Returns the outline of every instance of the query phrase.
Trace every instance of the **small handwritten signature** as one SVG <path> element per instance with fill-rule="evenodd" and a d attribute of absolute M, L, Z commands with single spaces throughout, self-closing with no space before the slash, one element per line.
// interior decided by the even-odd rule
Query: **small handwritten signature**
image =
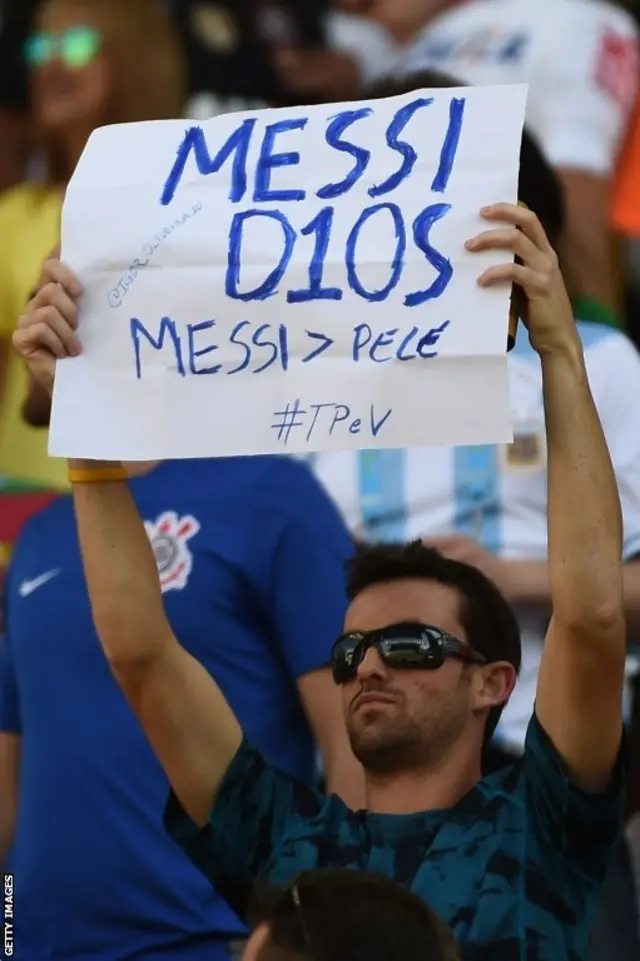
<path fill-rule="evenodd" d="M 120 278 L 117 284 L 109 291 L 107 300 L 110 308 L 119 308 L 139 274 L 150 262 L 161 245 L 173 232 L 195 216 L 202 210 L 203 204 L 198 201 L 193 207 L 174 220 L 155 235 L 152 241 L 145 244 L 142 249 L 141 256 L 134 259 L 125 273 Z"/>

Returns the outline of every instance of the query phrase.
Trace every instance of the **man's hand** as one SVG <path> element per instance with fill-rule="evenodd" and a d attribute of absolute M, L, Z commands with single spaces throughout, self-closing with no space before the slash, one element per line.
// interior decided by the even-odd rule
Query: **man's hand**
<path fill-rule="evenodd" d="M 70 270 L 57 259 L 49 258 L 43 266 L 37 291 L 29 302 L 25 311 L 20 318 L 12 339 L 15 350 L 25 361 L 32 376 L 51 394 L 53 387 L 56 360 L 79 355 L 81 348 L 75 332 L 78 324 L 78 311 L 76 301 L 83 289 Z"/>
<path fill-rule="evenodd" d="M 512 204 L 498 203 L 482 209 L 481 214 L 485 220 L 510 224 L 486 231 L 467 241 L 466 246 L 469 251 L 505 250 L 519 257 L 522 263 L 511 262 L 489 268 L 477 279 L 480 286 L 490 286 L 500 283 L 509 282 L 522 288 L 527 300 L 526 316 L 522 318 L 528 329 L 531 345 L 541 357 L 568 348 L 581 351 L 580 344 L 569 298 L 556 255 L 536 215 L 528 209 Z"/>
<path fill-rule="evenodd" d="M 552 616 L 545 642 L 536 698 L 536 714 L 576 785 L 592 792 L 606 789 L 619 751 L 622 732 L 622 695 L 626 646 L 623 596 L 621 511 L 616 481 L 603 432 L 592 397 L 583 354 L 558 261 L 535 214 L 509 204 L 497 204 L 481 212 L 487 220 L 506 222 L 512 226 L 486 232 L 466 243 L 470 251 L 505 249 L 522 261 L 488 268 L 478 280 L 482 286 L 505 282 L 519 284 L 527 300 L 526 319 L 531 342 L 541 359 L 548 459 L 548 571 Z"/>

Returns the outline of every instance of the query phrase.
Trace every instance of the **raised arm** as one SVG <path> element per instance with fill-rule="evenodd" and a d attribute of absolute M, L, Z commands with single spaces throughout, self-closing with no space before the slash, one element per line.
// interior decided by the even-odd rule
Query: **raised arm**
<path fill-rule="evenodd" d="M 124 481 L 72 483 L 79 539 L 95 627 L 112 671 L 141 724 L 182 805 L 196 823 L 206 824 L 217 790 L 242 741 L 241 727 L 212 677 L 176 640 L 165 615 L 155 557 L 142 521 Z M 71 476 L 94 476 L 98 470 L 113 471 L 116 465 L 99 462 L 70 462 Z"/>
<path fill-rule="evenodd" d="M 622 566 L 622 521 L 616 481 L 599 419 L 591 395 L 580 348 L 569 346 L 541 357 L 548 454 L 548 522 L 549 570 L 552 616 L 546 639 L 537 690 L 537 715 L 576 781 L 584 788 L 596 790 L 605 787 L 620 748 L 622 729 L 622 698 L 626 645 Z"/>
<path fill-rule="evenodd" d="M 527 294 L 529 339 L 541 358 L 548 453 L 548 505 L 549 577 L 552 617 L 545 645 L 537 692 L 536 714 L 575 783 L 587 791 L 605 788 L 619 752 L 622 732 L 622 694 L 626 643 L 623 592 L 621 510 L 613 468 L 589 386 L 581 347 L 557 259 L 536 217 L 530 211 L 499 204 L 487 214 L 489 219 L 506 220 L 521 230 L 496 230 L 484 234 L 473 249 L 503 248 L 519 255 L 524 263 L 492 268 L 483 276 L 482 283 L 510 280 L 520 284 Z"/>
<path fill-rule="evenodd" d="M 197 824 L 205 824 L 217 791 L 243 739 L 240 726 L 211 675 L 177 642 L 165 615 L 155 559 L 141 519 L 123 479 L 73 484 L 74 504 L 88 590 L 96 629 L 110 666 L 170 780 L 175 793 L 184 808 Z M 36 378 L 51 391 L 56 358 L 76 355 L 81 349 L 74 332 L 78 313 L 73 298 L 80 293 L 76 280 L 57 260 L 49 260 L 43 269 L 39 291 L 31 301 L 14 334 L 14 344 Z M 93 462 L 74 462 L 70 467 L 88 480 L 102 470 L 111 477 L 119 466 Z"/>

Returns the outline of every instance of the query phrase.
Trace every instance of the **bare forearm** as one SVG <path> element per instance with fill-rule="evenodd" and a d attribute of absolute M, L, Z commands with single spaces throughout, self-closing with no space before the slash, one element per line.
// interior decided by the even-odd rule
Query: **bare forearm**
<path fill-rule="evenodd" d="M 550 593 L 548 567 L 546 562 L 527 560 L 507 560 L 505 564 L 505 580 L 503 588 L 503 592 L 511 604 L 526 604 L 545 609 L 549 607 L 550 601 Z"/>
<path fill-rule="evenodd" d="M 336 793 L 351 809 L 358 810 L 365 807 L 364 772 L 352 751 L 343 718 L 340 694 L 328 668 L 321 668 L 303 675 L 297 679 L 298 693 L 321 754 L 325 774 L 327 794 Z"/>
<path fill-rule="evenodd" d="M 155 558 L 141 519 L 125 482 L 74 483 L 73 493 L 81 551 L 96 630 L 116 678 L 139 721 L 184 808 L 198 824 L 205 824 L 216 791 L 243 737 L 239 724 L 216 683 L 204 667 L 179 645 L 165 616 Z M 69 466 L 89 470 L 108 465 L 73 461 Z"/>
<path fill-rule="evenodd" d="M 366 804 L 365 783 L 364 772 L 360 764 L 356 759 L 347 741 L 334 754 L 331 759 L 326 765 L 326 794 L 337 794 L 352 810 L 361 810 L 365 808 Z"/>
<path fill-rule="evenodd" d="M 95 626 L 108 658 L 112 663 L 139 662 L 152 659 L 171 636 L 164 611 L 156 563 L 150 543 L 126 483 L 109 481 L 101 483 L 73 484 L 73 496 L 81 550 Z M 70 468 L 86 470 L 117 466 L 93 461 L 70 461 Z"/>
<path fill-rule="evenodd" d="M 543 611 L 550 610 L 551 601 L 548 566 L 547 562 L 521 560 L 508 562 L 508 571 L 505 595 L 512 604 L 528 604 L 538 607 Z M 623 565 L 623 601 L 628 630 L 637 636 L 640 632 L 640 561 L 631 561 Z"/>
<path fill-rule="evenodd" d="M 599 419 L 592 399 L 581 349 L 577 343 L 564 350 L 543 356 L 542 361 L 548 456 L 549 581 L 554 617 L 567 624 L 578 623 L 586 633 L 599 630 L 604 620 L 618 620 L 622 615 L 622 520 L 616 481 Z"/>

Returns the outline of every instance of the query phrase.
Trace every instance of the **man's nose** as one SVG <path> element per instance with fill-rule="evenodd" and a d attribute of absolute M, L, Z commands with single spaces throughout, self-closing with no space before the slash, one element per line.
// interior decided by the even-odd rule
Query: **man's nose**
<path fill-rule="evenodd" d="M 358 666 L 357 673 L 360 679 L 375 677 L 383 678 L 387 676 L 388 671 L 384 662 L 380 654 L 375 647 L 371 646 L 366 651 L 362 660 Z"/>

